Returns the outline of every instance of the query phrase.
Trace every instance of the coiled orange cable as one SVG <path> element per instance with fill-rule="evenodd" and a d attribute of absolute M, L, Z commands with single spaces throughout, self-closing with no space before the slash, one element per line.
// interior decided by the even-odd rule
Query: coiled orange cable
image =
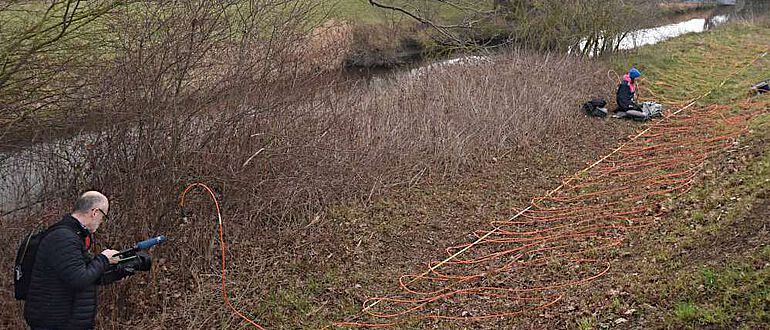
<path fill-rule="evenodd" d="M 710 155 L 732 147 L 734 141 L 747 131 L 747 122 L 760 112 L 752 111 L 744 104 L 745 113 L 730 113 L 730 107 L 714 105 L 700 110 L 695 103 L 725 85 L 728 77 L 712 90 L 685 102 L 678 102 L 677 110 L 665 113 L 665 120 L 655 122 L 607 155 L 565 180 L 557 187 L 542 197 L 533 199 L 531 204 L 506 221 L 492 221 L 493 230 L 475 232 L 476 241 L 448 248 L 449 257 L 440 262 L 430 263 L 426 271 L 416 275 L 404 275 L 398 280 L 402 293 L 394 297 L 374 297 L 363 302 L 363 314 L 387 322 L 336 322 L 337 327 L 381 327 L 397 325 L 416 320 L 450 320 L 475 321 L 512 316 L 545 308 L 556 303 L 563 295 L 555 291 L 588 283 L 609 272 L 609 262 L 603 271 L 572 274 L 576 278 L 539 285 L 490 286 L 482 284 L 498 277 L 529 273 L 535 276 L 540 268 L 567 260 L 573 267 L 596 268 L 605 261 L 584 257 L 621 245 L 628 231 L 646 227 L 655 222 L 665 213 L 661 206 L 667 199 L 689 191 Z M 483 315 L 454 316 L 430 311 L 431 306 L 438 310 L 445 308 L 435 304 L 455 302 L 462 296 L 493 297 L 501 298 L 506 306 L 513 305 L 515 310 L 490 311 Z M 748 68 L 758 58 L 734 73 L 730 77 Z M 458 257 L 473 252 L 473 256 Z"/>

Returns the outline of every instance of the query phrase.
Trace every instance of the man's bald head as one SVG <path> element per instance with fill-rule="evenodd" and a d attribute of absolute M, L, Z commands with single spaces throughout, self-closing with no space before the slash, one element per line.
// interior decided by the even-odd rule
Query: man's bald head
<path fill-rule="evenodd" d="M 105 218 L 109 205 L 108 199 L 102 194 L 96 191 L 89 191 L 84 193 L 77 199 L 72 216 L 75 218 L 92 233 L 96 231 Z"/>
<path fill-rule="evenodd" d="M 97 191 L 87 191 L 80 196 L 77 200 L 74 207 L 74 213 L 86 213 L 95 208 L 101 209 L 102 211 L 107 212 L 108 204 L 108 199 L 104 195 Z"/>

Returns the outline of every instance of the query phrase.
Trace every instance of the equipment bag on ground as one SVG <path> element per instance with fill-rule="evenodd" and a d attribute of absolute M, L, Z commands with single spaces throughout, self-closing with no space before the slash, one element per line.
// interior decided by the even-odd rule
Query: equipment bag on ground
<path fill-rule="evenodd" d="M 756 84 L 751 88 L 757 95 L 770 92 L 770 80 L 766 81 L 763 81 Z"/>
<path fill-rule="evenodd" d="M 648 101 L 646 102 L 642 102 L 640 105 L 641 109 L 642 107 L 642 112 L 650 118 L 661 117 L 662 115 L 663 107 L 661 104 L 654 102 Z"/>
<path fill-rule="evenodd" d="M 606 117 L 608 113 L 606 107 L 607 101 L 603 98 L 592 98 L 592 100 L 583 104 L 582 110 L 589 116 L 602 117 Z"/>

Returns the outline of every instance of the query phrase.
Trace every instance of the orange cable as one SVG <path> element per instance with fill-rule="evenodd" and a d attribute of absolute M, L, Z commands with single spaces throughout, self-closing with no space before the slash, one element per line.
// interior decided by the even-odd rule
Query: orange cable
<path fill-rule="evenodd" d="M 184 208 L 185 196 L 193 187 L 200 187 L 207 191 L 213 202 L 216 210 L 221 251 L 221 286 L 225 305 L 229 307 L 232 312 L 250 324 L 259 329 L 264 330 L 264 328 L 238 310 L 230 301 L 226 285 L 226 245 L 223 236 L 223 223 L 219 203 L 212 189 L 202 183 L 192 183 L 180 194 L 180 207 Z"/>

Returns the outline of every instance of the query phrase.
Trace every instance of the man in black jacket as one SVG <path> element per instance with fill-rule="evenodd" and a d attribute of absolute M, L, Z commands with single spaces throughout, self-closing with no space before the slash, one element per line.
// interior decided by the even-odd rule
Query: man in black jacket
<path fill-rule="evenodd" d="M 97 286 L 102 276 L 111 264 L 118 263 L 113 257 L 119 251 L 108 249 L 103 251 L 95 257 L 91 257 L 88 252 L 93 240 L 92 236 L 106 216 L 109 205 L 108 199 L 101 193 L 90 190 L 79 197 L 71 214 L 66 215 L 51 230 L 40 243 L 32 273 L 24 311 L 24 317 L 33 330 L 40 329 L 77 330 L 93 328 L 97 307 Z"/>

